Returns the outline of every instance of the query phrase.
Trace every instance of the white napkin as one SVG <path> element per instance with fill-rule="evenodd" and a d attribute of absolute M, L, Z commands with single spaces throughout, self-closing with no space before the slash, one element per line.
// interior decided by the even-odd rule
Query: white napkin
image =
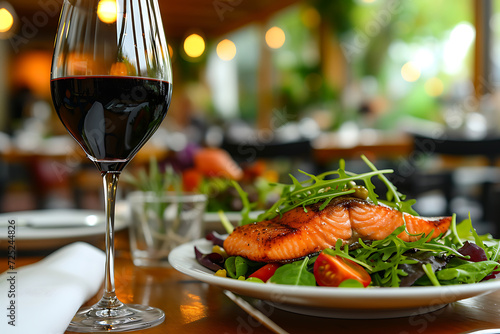
<path fill-rule="evenodd" d="M 57 334 L 64 333 L 71 320 L 82 304 L 96 294 L 104 280 L 104 267 L 105 257 L 104 252 L 88 244 L 82 242 L 78 242 L 66 246 L 58 250 L 37 263 L 15 269 L 16 275 L 9 274 L 9 270 L 0 275 L 0 334 Z M 15 298 L 8 295 L 14 290 Z M 15 284 L 15 289 L 11 289 L 11 282 Z M 12 312 L 12 301 L 16 311 Z M 10 317 L 11 313 L 16 317 Z"/>

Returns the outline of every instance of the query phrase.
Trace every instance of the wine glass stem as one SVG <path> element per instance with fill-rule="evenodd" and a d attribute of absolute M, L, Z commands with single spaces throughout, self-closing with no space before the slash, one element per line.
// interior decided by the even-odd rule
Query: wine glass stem
<path fill-rule="evenodd" d="M 106 222 L 105 244 L 106 256 L 105 271 L 104 292 L 102 297 L 98 304 L 100 306 L 106 308 L 114 308 L 123 305 L 117 298 L 115 293 L 114 270 L 114 229 L 115 207 L 116 193 L 117 185 L 120 173 L 114 172 L 102 172 L 105 200 Z"/>

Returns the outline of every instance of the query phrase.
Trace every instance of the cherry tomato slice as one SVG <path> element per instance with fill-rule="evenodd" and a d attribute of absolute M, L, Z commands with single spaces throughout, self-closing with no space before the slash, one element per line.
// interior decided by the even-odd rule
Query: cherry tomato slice
<path fill-rule="evenodd" d="M 365 269 L 356 263 L 348 259 L 339 256 L 335 256 L 323 253 L 321 253 L 315 261 L 313 272 L 317 282 L 321 286 L 337 287 L 344 281 L 348 279 L 353 279 L 360 282 L 365 287 L 369 285 L 371 281 L 371 277 Z"/>
<path fill-rule="evenodd" d="M 250 275 L 249 276 L 249 277 L 253 277 L 261 279 L 265 283 L 269 278 L 273 276 L 275 272 L 280 266 L 280 264 L 276 263 L 270 263 L 265 265 Z"/>

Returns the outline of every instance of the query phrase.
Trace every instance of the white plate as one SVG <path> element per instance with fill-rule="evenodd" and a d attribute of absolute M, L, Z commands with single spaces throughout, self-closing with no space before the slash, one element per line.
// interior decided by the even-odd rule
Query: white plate
<path fill-rule="evenodd" d="M 104 211 L 86 210 L 60 209 L 51 209 L 49 210 L 19 211 L 0 214 L 0 248 L 8 242 L 9 238 L 8 225 L 10 220 L 15 222 L 15 243 L 17 251 L 49 249 L 56 248 L 75 241 L 99 242 L 98 241 L 104 240 L 105 226 Z M 117 231 L 126 227 L 128 223 L 127 219 L 123 219 L 118 208 L 115 219 L 115 230 Z"/>
<path fill-rule="evenodd" d="M 214 276 L 213 272 L 200 265 L 195 259 L 194 250 L 195 245 L 204 253 L 210 252 L 211 242 L 201 239 L 177 247 L 169 254 L 169 261 L 172 266 L 179 271 L 198 280 L 226 289 L 238 294 L 263 300 L 276 307 L 289 311 L 308 315 L 352 319 L 358 318 L 363 319 L 390 318 L 415 315 L 430 312 L 441 308 L 452 302 L 492 292 L 500 288 L 500 280 L 488 281 L 483 283 L 435 287 L 374 288 L 358 289 L 352 288 L 311 287 L 270 284 L 261 284 Z"/>

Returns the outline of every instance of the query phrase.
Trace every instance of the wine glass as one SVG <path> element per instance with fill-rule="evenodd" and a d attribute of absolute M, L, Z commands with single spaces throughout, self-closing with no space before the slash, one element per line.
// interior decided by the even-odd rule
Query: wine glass
<path fill-rule="evenodd" d="M 51 88 L 53 103 L 60 119 L 70 134 L 80 145 L 101 172 L 104 186 L 106 218 L 106 234 L 105 238 L 106 256 L 104 290 L 101 300 L 93 306 L 78 311 L 68 329 L 75 332 L 119 331 L 132 330 L 154 326 L 165 320 L 163 311 L 149 306 L 121 303 L 116 296 L 114 280 L 114 213 L 116 192 L 119 175 L 128 163 L 159 127 L 167 112 L 171 97 L 171 65 L 157 0 L 64 0 L 55 42 L 51 74 Z"/>

